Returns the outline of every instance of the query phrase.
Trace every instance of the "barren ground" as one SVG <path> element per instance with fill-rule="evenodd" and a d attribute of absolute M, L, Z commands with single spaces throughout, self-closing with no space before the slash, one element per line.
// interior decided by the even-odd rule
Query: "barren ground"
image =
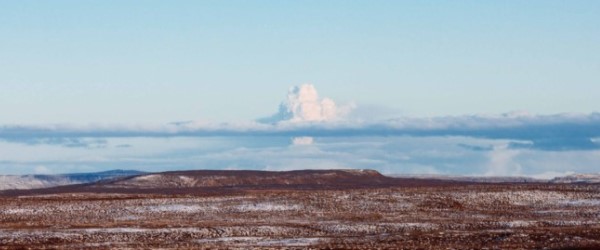
<path fill-rule="evenodd" d="M 541 249 L 600 248 L 600 185 L 564 184 L 458 184 L 447 186 L 369 188 L 353 188 L 341 190 L 249 190 L 208 194 L 148 194 L 74 193 L 35 195 L 0 195 L 0 249 L 24 248 L 73 248 L 77 249 L 132 248 L 353 248 L 363 249 L 382 248 L 407 249 Z"/>

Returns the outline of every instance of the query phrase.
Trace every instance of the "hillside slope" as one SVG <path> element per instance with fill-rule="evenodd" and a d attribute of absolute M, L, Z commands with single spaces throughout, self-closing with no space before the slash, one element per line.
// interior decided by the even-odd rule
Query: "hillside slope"
<path fill-rule="evenodd" d="M 95 186 L 107 188 L 167 188 L 222 187 L 266 187 L 289 186 L 354 186 L 358 185 L 363 186 L 390 184 L 394 182 L 393 178 L 387 177 L 374 170 L 304 170 L 279 172 L 271 171 L 233 170 L 200 170 L 196 171 L 179 171 L 158 173 L 136 176 L 108 182 L 99 183 Z"/>
<path fill-rule="evenodd" d="M 0 190 L 12 190 L 35 189 L 77 184 L 89 183 L 121 177 L 123 177 L 144 174 L 145 172 L 130 170 L 113 170 L 109 171 L 92 173 L 78 173 L 54 175 L 0 175 Z"/>
<path fill-rule="evenodd" d="M 196 170 L 194 171 L 181 171 L 154 173 L 111 179 L 105 179 L 97 182 L 26 190 L 8 190 L 0 191 L 0 195 L 7 196 L 37 195 L 71 193 L 109 193 L 144 194 L 183 194 L 206 195 L 237 194 L 255 190 L 319 190 L 367 188 L 403 187 L 455 185 L 461 182 L 445 180 L 431 180 L 411 178 L 396 178 L 385 176 L 374 170 L 318 170 L 274 171 L 234 170 Z"/>

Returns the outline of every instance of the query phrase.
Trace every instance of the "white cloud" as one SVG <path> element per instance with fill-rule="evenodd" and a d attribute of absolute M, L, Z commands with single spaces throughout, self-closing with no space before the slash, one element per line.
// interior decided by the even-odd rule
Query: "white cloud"
<path fill-rule="evenodd" d="M 312 84 L 303 84 L 303 85 L 292 87 L 288 93 L 287 100 L 282 105 L 282 110 L 284 112 L 284 117 L 289 117 L 289 120 L 294 122 L 303 121 L 326 121 L 336 119 L 337 108 L 335 102 L 328 98 L 320 99 L 316 89 Z"/>
<path fill-rule="evenodd" d="M 564 114 L 527 116 L 519 115 L 515 118 L 505 115 L 483 115 L 436 117 L 422 118 L 408 117 L 386 120 L 376 120 L 365 122 L 342 119 L 341 108 L 337 107 L 335 116 L 330 113 L 315 115 L 310 112 L 321 108 L 307 107 L 306 111 L 282 112 L 268 119 L 279 117 L 283 114 L 287 114 L 289 119 L 277 119 L 269 124 L 253 122 L 235 123 L 185 122 L 158 125 L 90 125 L 86 126 L 62 125 L 33 126 L 29 125 L 0 125 L 0 141 L 30 145 L 57 144 L 69 147 L 68 142 L 77 139 L 151 137 L 202 137 L 225 136 L 287 136 L 291 137 L 302 136 L 334 136 L 338 137 L 355 136 L 461 136 L 481 138 L 518 140 L 532 142 L 531 147 L 546 150 L 563 150 L 598 149 L 600 130 L 600 113 L 582 114 Z M 338 122 L 290 122 L 310 119 L 322 117 Z M 298 99 L 308 100 L 312 98 L 303 97 Z M 297 112 L 308 113 L 302 116 Z M 330 107 L 324 110 L 334 110 Z"/>
<path fill-rule="evenodd" d="M 312 137 L 296 137 L 292 138 L 292 144 L 295 145 L 310 145 L 314 143 L 314 138 Z"/>
<path fill-rule="evenodd" d="M 45 166 L 41 165 L 34 167 L 34 173 L 37 174 L 50 174 L 53 172 L 50 169 Z"/>
<path fill-rule="evenodd" d="M 489 157 L 488 170 L 486 173 L 487 176 L 517 176 L 522 175 L 522 169 L 521 164 L 513 159 L 520 154 L 520 150 L 515 150 L 509 149 L 508 144 L 500 146 L 496 146 L 493 150 L 489 152 Z"/>
<path fill-rule="evenodd" d="M 316 88 L 311 84 L 301 84 L 303 85 L 291 87 L 288 92 L 286 100 L 281 103 L 277 114 L 267 118 L 259 119 L 259 121 L 268 123 L 287 122 L 291 122 L 295 123 L 302 122 L 321 122 L 338 121 L 352 111 L 356 105 L 352 104 L 340 106 L 331 99 L 329 98 L 320 98 Z"/>

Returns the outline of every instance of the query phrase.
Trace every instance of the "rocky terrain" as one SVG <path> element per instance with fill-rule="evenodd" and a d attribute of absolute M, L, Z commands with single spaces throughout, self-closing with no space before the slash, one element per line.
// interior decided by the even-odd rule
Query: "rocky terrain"
<path fill-rule="evenodd" d="M 399 249 L 598 249 L 600 243 L 600 185 L 591 184 L 515 183 L 468 183 L 389 178 L 372 171 L 333 171 L 267 172 L 222 172 L 190 171 L 147 175 L 61 189 L 55 187 L 52 192 L 32 191 L 26 193 L 0 192 L 0 249 L 41 248 L 99 249 L 127 248 L 284 249 L 294 248 Z M 195 192 L 158 192 L 157 186 L 169 189 L 198 190 Z M 364 185 L 370 178 L 382 181 L 376 185 Z M 349 181 L 359 181 L 351 186 Z M 203 188 L 214 192 L 202 192 Z"/>

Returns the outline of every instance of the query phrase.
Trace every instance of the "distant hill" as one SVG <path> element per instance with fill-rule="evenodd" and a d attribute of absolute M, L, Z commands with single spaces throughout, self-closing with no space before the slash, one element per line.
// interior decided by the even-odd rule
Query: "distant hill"
<path fill-rule="evenodd" d="M 557 177 L 551 180 L 550 182 L 555 183 L 600 183 L 600 174 L 572 174 L 574 175 L 570 175 L 561 177 Z"/>
<path fill-rule="evenodd" d="M 87 183 L 91 183 L 104 180 L 108 180 L 116 178 L 123 177 L 145 174 L 145 172 L 130 170 L 112 170 L 110 171 L 92 173 L 76 173 L 70 174 L 48 175 L 0 175 L 0 190 L 12 190 L 16 189 L 20 190 L 25 189 L 35 189 L 77 184 Z"/>
<path fill-rule="evenodd" d="M 347 188 L 434 185 L 450 185 L 458 183 L 600 183 L 600 174 L 577 174 L 561 177 L 557 177 L 551 180 L 542 180 L 525 177 L 480 177 L 458 176 L 428 175 L 405 175 L 385 176 L 374 170 L 307 170 L 285 171 L 231 170 L 207 170 L 175 171 L 156 173 L 149 173 L 131 170 L 115 170 L 92 173 L 79 173 L 55 175 L 0 175 L 0 188 L 5 194 L 9 190 L 28 190 L 44 192 L 129 192 L 187 193 L 202 190 L 212 190 L 218 192 L 223 190 L 262 189 L 282 189 Z"/>
<path fill-rule="evenodd" d="M 292 186 L 369 186 L 389 184 L 394 182 L 394 179 L 383 175 L 374 170 L 320 170 L 272 171 L 234 170 L 199 170 L 195 171 L 180 171 L 156 173 L 130 177 L 112 181 L 99 183 L 93 186 L 109 188 L 139 188 L 143 189 L 154 188 L 183 188 L 206 187 L 267 187 Z"/>
<path fill-rule="evenodd" d="M 548 180 L 538 179 L 533 178 L 529 177 L 519 176 L 465 176 L 443 175 L 436 175 L 424 174 L 422 175 L 390 175 L 391 177 L 402 178 L 430 179 L 435 180 L 447 180 L 464 182 L 483 183 L 541 183 L 548 182 Z"/>
<path fill-rule="evenodd" d="M 163 194 L 202 194 L 200 195 L 242 193 L 254 190 L 314 190 L 368 188 L 403 187 L 454 185 L 461 182 L 446 180 L 434 180 L 410 178 L 396 178 L 385 176 L 374 170 L 339 170 L 313 170 L 279 171 L 231 170 L 209 170 L 177 171 L 127 176 L 114 179 L 109 178 L 83 184 L 65 185 L 46 188 L 23 190 L 10 190 L 0 191 L 0 195 L 14 196 L 27 195 L 37 195 L 67 193 L 96 193 Z"/>

